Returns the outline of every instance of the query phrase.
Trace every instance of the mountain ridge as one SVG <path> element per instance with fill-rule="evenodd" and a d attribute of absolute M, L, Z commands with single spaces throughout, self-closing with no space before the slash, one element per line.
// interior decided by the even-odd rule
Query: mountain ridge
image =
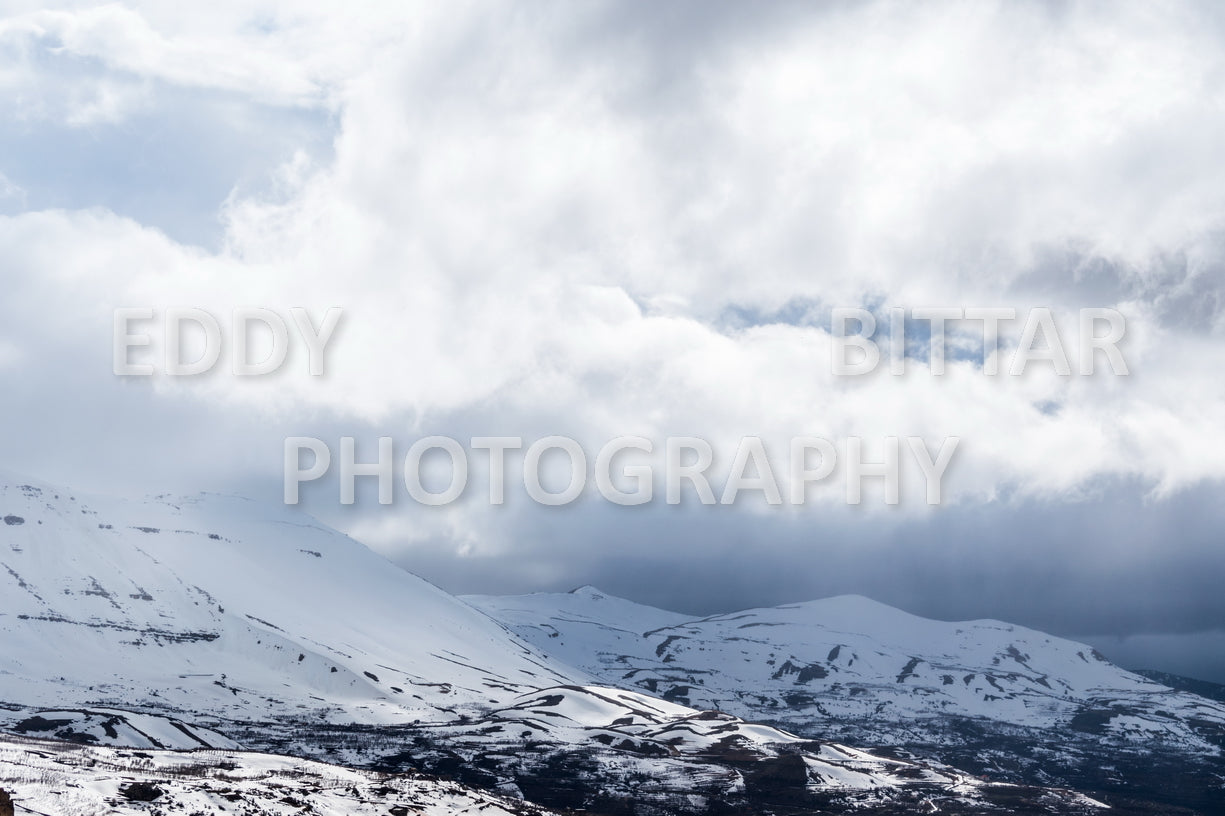
<path fill-rule="evenodd" d="M 385 773 L 427 773 L 554 808 L 616 813 L 797 813 L 854 808 L 862 814 L 937 808 L 952 814 L 979 812 L 998 803 L 1037 803 L 1054 813 L 1086 813 L 1099 805 L 1073 792 L 985 782 L 946 764 L 898 754 L 874 754 L 827 739 L 797 736 L 774 726 L 599 682 L 593 675 L 519 636 L 472 605 L 395 566 L 352 539 L 294 510 L 216 494 L 121 500 L 18 479 L 0 484 L 0 728 L 28 737 L 52 737 L 89 746 L 142 749 L 255 749 Z M 575 602 L 631 609 L 588 592 L 570 596 Z M 619 620 L 620 634 L 628 636 L 636 622 Z M 674 619 L 651 612 L 651 620 L 668 624 Z"/>
<path fill-rule="evenodd" d="M 896 746 L 995 778 L 1032 784 L 1058 784 L 1127 796 L 1155 797 L 1172 805 L 1207 809 L 1224 798 L 1225 704 L 1159 684 L 1113 665 L 1090 646 L 997 620 L 936 621 L 915 616 L 861 596 L 844 596 L 702 616 L 681 615 L 638 604 L 593 589 L 585 594 L 538 593 L 524 596 L 463 596 L 526 640 L 611 685 L 642 690 L 692 707 L 716 709 L 792 731 L 865 746 Z"/>

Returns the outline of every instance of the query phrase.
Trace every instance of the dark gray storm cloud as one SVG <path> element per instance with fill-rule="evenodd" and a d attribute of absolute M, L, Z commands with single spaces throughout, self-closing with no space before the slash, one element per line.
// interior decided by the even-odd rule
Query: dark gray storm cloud
<path fill-rule="evenodd" d="M 457 593 L 564 591 L 586 584 L 650 605 L 698 615 L 857 593 L 923 616 L 949 620 L 995 618 L 1091 642 L 1134 669 L 1167 664 L 1176 642 L 1199 647 L 1179 654 L 1179 670 L 1206 679 L 1225 680 L 1219 655 L 1211 648 L 1225 629 L 1225 599 L 1218 590 L 1225 565 L 1221 536 L 1225 521 L 1219 485 L 1198 487 L 1161 502 L 1148 501 L 1139 486 L 1103 484 L 1094 496 L 1075 502 L 1005 501 L 990 507 L 944 507 L 921 520 L 873 521 L 844 508 L 744 514 L 729 508 L 573 508 L 547 513 L 518 512 L 508 507 L 487 510 L 514 531 L 515 542 L 495 555 L 456 559 L 447 542 L 419 541 L 395 559 L 404 566 Z"/>

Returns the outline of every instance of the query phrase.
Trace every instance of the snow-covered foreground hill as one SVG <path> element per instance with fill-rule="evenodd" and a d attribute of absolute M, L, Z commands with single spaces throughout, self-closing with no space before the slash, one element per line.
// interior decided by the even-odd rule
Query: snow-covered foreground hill
<path fill-rule="evenodd" d="M 609 813 L 803 813 L 824 810 L 886 813 L 917 810 L 1083 813 L 1098 807 L 1075 793 L 987 782 L 948 766 L 891 750 L 866 753 L 811 731 L 802 737 L 728 714 L 698 711 L 669 688 L 617 691 L 600 661 L 554 649 L 563 637 L 538 639 L 530 624 L 520 636 L 473 606 L 388 563 L 356 542 L 294 511 L 224 496 L 164 497 L 133 501 L 93 497 L 23 479 L 0 479 L 0 728 L 19 738 L 54 738 L 92 745 L 143 749 L 254 749 L 376 771 L 441 774 L 468 785 L 553 807 Z M 609 625 L 642 640 L 642 624 L 681 625 L 674 615 L 624 605 Z"/>
<path fill-rule="evenodd" d="M 1219 757 L 1225 740 L 1225 704 L 1169 688 L 1115 666 L 1086 646 L 1000 621 L 946 622 L 927 620 L 855 595 L 698 618 L 638 605 L 586 586 L 571 593 L 467 598 L 524 639 L 609 684 L 636 689 L 691 706 L 725 711 L 748 719 L 773 723 L 805 735 L 821 735 L 863 745 L 903 745 L 991 775 L 1042 783 L 1084 781 L 1083 771 L 1100 771 L 1092 782 L 1130 784 L 1128 765 L 1166 764 L 1203 769 L 1201 780 L 1156 780 L 1174 787 L 1204 785 L 1203 795 L 1225 804 L 1225 782 Z"/>
<path fill-rule="evenodd" d="M 553 689 L 525 699 L 512 709 L 495 714 L 489 721 L 531 730 L 556 717 L 571 731 L 568 754 L 550 754 L 549 777 L 530 790 L 590 812 L 651 814 L 856 812 L 864 815 L 938 811 L 955 815 L 1002 812 L 1095 815 L 1106 806 L 1077 793 L 978 782 L 950 769 L 938 769 L 912 760 L 884 758 L 841 746 L 826 745 L 806 754 L 813 745 L 765 727 L 737 723 L 725 715 L 708 716 L 630 693 L 598 689 Z M 387 814 L 391 816 L 463 814 L 545 816 L 550 812 L 522 798 L 522 791 L 512 785 L 507 795 L 413 772 L 364 770 L 284 755 L 210 749 L 171 751 L 75 745 L 69 742 L 0 734 L 0 789 L 16 803 L 17 812 L 53 816 L 83 816 L 101 813 L 232 813 L 251 816 L 300 814 Z M 466 729 L 456 723 L 449 733 L 458 751 L 487 752 L 498 746 L 527 769 L 542 746 L 538 739 L 489 741 L 487 725 Z M 619 736 L 636 744 L 600 756 L 585 745 L 591 730 Z M 665 745 L 701 744 L 706 752 L 728 751 L 725 765 L 702 761 Z M 768 763 L 745 747 L 760 748 Z"/>
<path fill-rule="evenodd" d="M 411 813 L 438 816 L 479 813 L 485 816 L 547 816 L 548 812 L 524 802 L 508 799 L 453 783 L 419 776 L 378 774 L 282 756 L 218 751 L 156 752 L 76 746 L 61 742 L 0 737 L 0 788 L 10 795 L 18 812 L 62 816 L 125 813 L 243 814 L 247 816 L 284 816 L 307 813 L 329 816 L 406 816 Z"/>

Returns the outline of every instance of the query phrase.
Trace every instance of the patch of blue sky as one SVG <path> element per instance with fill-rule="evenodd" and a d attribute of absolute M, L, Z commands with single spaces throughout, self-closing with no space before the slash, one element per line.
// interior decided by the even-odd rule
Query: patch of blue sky
<path fill-rule="evenodd" d="M 831 332 L 833 308 L 863 308 L 874 316 L 876 325 L 869 338 L 880 346 L 883 360 L 887 361 L 891 346 L 893 327 L 890 309 L 896 306 L 876 297 L 859 304 L 832 304 L 809 296 L 789 299 L 781 306 L 771 310 L 733 304 L 725 307 L 714 323 L 724 333 L 732 333 L 760 326 L 781 325 L 816 328 Z M 983 364 L 984 346 L 981 323 L 972 321 L 946 321 L 944 351 L 946 363 L 969 362 L 979 367 Z M 931 320 L 913 318 L 911 308 L 907 307 L 903 330 L 905 340 L 904 353 L 906 358 L 925 365 L 931 359 Z M 852 320 L 847 329 L 853 333 L 858 328 Z"/>
<path fill-rule="evenodd" d="M 330 161 L 336 123 L 326 110 L 256 104 L 230 92 L 143 84 L 147 99 L 116 119 L 72 123 L 70 99 L 60 99 L 53 109 L 35 115 L 12 108 L 0 115 L 0 172 L 13 190 L 0 201 L 0 212 L 11 214 L 19 210 L 103 208 L 160 230 L 177 241 L 210 249 L 219 248 L 223 234 L 221 207 L 233 191 L 258 195 L 272 187 L 276 169 L 302 151 L 318 164 Z"/>

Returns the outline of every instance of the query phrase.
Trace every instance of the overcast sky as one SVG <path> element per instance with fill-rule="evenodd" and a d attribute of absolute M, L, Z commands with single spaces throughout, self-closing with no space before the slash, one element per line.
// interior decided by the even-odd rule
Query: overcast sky
<path fill-rule="evenodd" d="M 852 509 L 831 481 L 804 507 L 665 505 L 617 508 L 591 495 L 563 508 L 540 507 L 511 486 L 506 506 L 489 507 L 477 477 L 463 501 L 440 509 L 416 505 L 401 487 L 387 508 L 368 490 L 342 509 L 334 479 L 303 487 L 303 508 L 453 592 L 527 592 L 592 584 L 636 600 L 697 613 L 858 592 L 926 616 L 1001 618 L 1092 641 L 1118 661 L 1225 681 L 1225 505 L 1225 160 L 1225 16 L 1216 3 L 801 4 L 457 3 L 369 7 L 215 0 L 205 5 L 5 3 L 0 28 L 0 423 L 0 468 L 89 490 L 131 492 L 223 490 L 280 502 L 283 438 L 356 436 L 362 457 L 373 458 L 376 437 L 394 437 L 398 456 L 422 436 L 571 436 L 592 448 L 620 435 L 707 437 L 725 465 L 741 436 L 759 435 L 780 452 L 792 436 L 961 438 L 939 508 L 925 505 L 921 480 L 905 478 L 897 508 L 872 491 Z M 829 370 L 831 308 L 1049 307 L 1072 337 L 1078 308 L 1111 307 L 1126 316 L 1128 377 L 984 376 L 973 336 L 958 336 L 946 375 L 932 377 L 920 343 L 907 376 L 834 377 Z M 111 368 L 114 308 L 196 306 L 226 318 L 236 306 L 344 308 L 324 378 L 307 377 L 300 348 L 276 377 L 116 378 Z"/>

